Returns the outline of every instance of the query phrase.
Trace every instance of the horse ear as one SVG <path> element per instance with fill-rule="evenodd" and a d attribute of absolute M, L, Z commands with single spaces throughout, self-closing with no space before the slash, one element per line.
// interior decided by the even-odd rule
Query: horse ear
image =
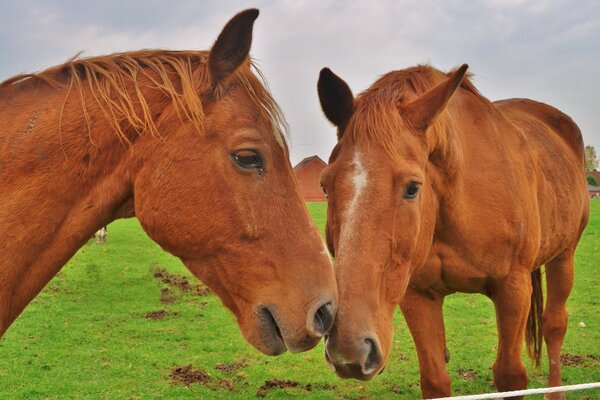
<path fill-rule="evenodd" d="M 345 81 L 336 75 L 328 68 L 323 68 L 320 72 L 317 88 L 321 106 L 324 113 L 328 120 L 338 127 L 338 140 L 341 139 L 344 130 L 354 111 L 354 97 L 351 90 Z"/>
<path fill-rule="evenodd" d="M 251 45 L 253 24 L 259 14 L 259 9 L 247 9 L 234 16 L 225 26 L 215 42 L 210 52 L 208 59 L 208 66 L 213 86 L 215 87 L 230 75 L 247 59 Z"/>
<path fill-rule="evenodd" d="M 456 70 L 448 80 L 434 87 L 405 106 L 404 118 L 408 120 L 409 124 L 414 128 L 420 131 L 425 131 L 433 122 L 438 115 L 443 111 L 452 95 L 459 86 L 465 75 L 468 65 L 464 64 Z"/>

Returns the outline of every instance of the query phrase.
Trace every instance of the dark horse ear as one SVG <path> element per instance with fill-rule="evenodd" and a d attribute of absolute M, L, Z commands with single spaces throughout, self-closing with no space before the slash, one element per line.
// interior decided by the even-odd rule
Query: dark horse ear
<path fill-rule="evenodd" d="M 215 42 L 210 52 L 208 60 L 208 66 L 213 86 L 215 87 L 235 71 L 247 58 L 251 47 L 253 24 L 259 14 L 259 10 L 255 9 L 247 9 L 234 16 L 225 26 Z"/>
<path fill-rule="evenodd" d="M 454 72 L 449 79 L 442 83 L 437 85 L 403 107 L 403 116 L 413 128 L 419 131 L 425 131 L 434 121 L 437 116 L 443 111 L 452 95 L 459 86 L 462 81 L 468 67 L 468 64 L 464 64 Z"/>
<path fill-rule="evenodd" d="M 354 111 L 354 97 L 347 83 L 336 75 L 328 68 L 323 68 L 320 72 L 318 83 L 318 93 L 322 109 L 328 120 L 338 127 L 338 140 L 341 139 L 344 130 Z"/>

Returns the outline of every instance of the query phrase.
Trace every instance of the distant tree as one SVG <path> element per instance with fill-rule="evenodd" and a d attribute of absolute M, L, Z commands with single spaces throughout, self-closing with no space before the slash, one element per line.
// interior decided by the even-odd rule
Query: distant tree
<path fill-rule="evenodd" d="M 594 147 L 590 145 L 586 145 L 585 148 L 585 171 L 588 173 L 594 171 L 596 171 L 599 165 L 599 164 L 596 151 Z"/>
<path fill-rule="evenodd" d="M 593 176 L 589 175 L 588 174 L 587 179 L 588 184 L 595 186 L 598 186 L 596 179 Z"/>

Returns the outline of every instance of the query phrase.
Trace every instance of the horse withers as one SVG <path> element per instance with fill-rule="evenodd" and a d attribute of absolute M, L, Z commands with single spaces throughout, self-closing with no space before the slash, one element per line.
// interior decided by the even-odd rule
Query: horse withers
<path fill-rule="evenodd" d="M 318 231 L 304 206 L 289 160 L 282 115 L 248 56 L 257 9 L 242 11 L 227 23 L 210 51 L 139 51 L 71 61 L 43 72 L 13 77 L 0 85 L 0 252 L 0 334 L 4 333 L 31 300 L 95 231 L 114 219 L 134 213 L 149 236 L 163 248 L 181 259 L 190 271 L 211 288 L 234 314 L 244 337 L 260 351 L 274 356 L 287 350 L 302 351 L 312 348 L 331 326 L 336 308 L 337 289 L 331 263 Z"/>
<path fill-rule="evenodd" d="M 425 398 L 450 396 L 450 378 L 444 366 L 447 356 L 442 309 L 444 296 L 456 292 L 484 293 L 495 303 L 498 331 L 498 353 L 493 368 L 494 382 L 500 391 L 523 389 L 527 386 L 527 374 L 520 355 L 525 338 L 532 356 L 539 364 L 542 335 L 546 342 L 549 361 L 549 386 L 560 386 L 560 350 L 567 326 L 566 301 L 573 284 L 574 252 L 588 218 L 589 208 L 583 164 L 584 152 L 580 130 L 568 116 L 548 105 L 523 98 L 491 102 L 482 96 L 465 75 L 468 66 L 464 65 L 448 75 L 426 65 L 388 73 L 355 99 L 348 85 L 328 69 L 322 69 L 317 87 L 325 116 L 337 126 L 338 142 L 331 155 L 329 165 L 322 173 L 322 184 L 329 201 L 326 230 L 328 246 L 334 254 L 340 304 L 333 329 L 326 341 L 326 359 L 341 377 L 368 380 L 380 372 L 388 359 L 393 337 L 392 315 L 399 304 L 416 345 L 421 373 L 421 391 Z M 545 265 L 547 300 L 543 311 L 540 267 Z M 551 399 L 562 398 L 560 394 L 547 395 Z"/>

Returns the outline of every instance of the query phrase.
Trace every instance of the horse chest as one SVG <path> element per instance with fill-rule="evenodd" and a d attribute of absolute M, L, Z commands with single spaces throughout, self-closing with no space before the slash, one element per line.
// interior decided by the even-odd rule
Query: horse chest
<path fill-rule="evenodd" d="M 492 247 L 480 246 L 476 251 L 468 247 L 451 245 L 444 242 L 435 242 L 430 257 L 424 265 L 413 273 L 411 277 L 411 285 L 420 290 L 430 290 L 442 294 L 447 294 L 455 292 L 478 293 L 487 293 L 489 284 L 495 280 L 505 278 L 511 270 L 515 256 L 510 250 L 503 253 Z"/>

